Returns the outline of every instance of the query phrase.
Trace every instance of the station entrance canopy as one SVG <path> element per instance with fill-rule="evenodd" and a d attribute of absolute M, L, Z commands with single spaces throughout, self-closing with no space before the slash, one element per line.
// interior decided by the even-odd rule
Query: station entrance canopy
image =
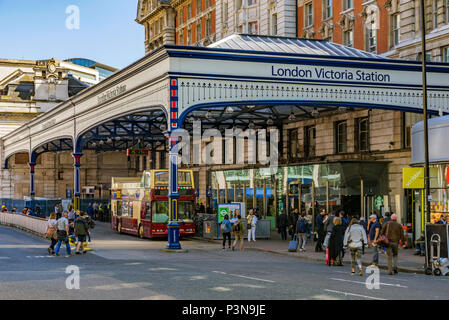
<path fill-rule="evenodd" d="M 154 131 L 142 130 L 142 137 L 162 135 L 163 129 L 189 128 L 189 121 L 184 121 L 188 115 L 202 120 L 204 128 L 234 125 L 246 125 L 251 121 L 257 126 L 263 127 L 270 118 L 276 123 L 287 119 L 289 115 L 310 117 L 314 110 L 323 111 L 339 107 L 381 108 L 417 112 L 422 112 L 421 69 L 420 62 L 386 59 L 374 54 L 320 40 L 310 40 L 242 35 L 233 35 L 206 47 L 164 46 L 160 48 L 98 84 L 84 90 L 75 96 L 4 137 L 3 142 L 3 159 L 6 166 L 10 155 L 21 152 L 36 153 L 59 150 L 55 145 L 61 145 L 64 150 L 73 148 L 74 153 L 81 152 L 81 148 L 111 148 L 111 145 L 93 143 L 99 128 L 107 135 L 117 134 L 104 124 L 123 117 L 136 114 L 150 121 Z M 428 108 L 431 113 L 449 112 L 449 65 L 429 62 L 428 71 Z M 130 120 L 128 128 L 121 122 L 119 129 L 125 133 L 140 127 Z M 223 111 L 229 106 L 235 106 L 236 113 L 228 114 Z M 157 115 L 157 121 L 151 121 L 151 115 Z M 167 124 L 161 126 L 161 120 Z"/>

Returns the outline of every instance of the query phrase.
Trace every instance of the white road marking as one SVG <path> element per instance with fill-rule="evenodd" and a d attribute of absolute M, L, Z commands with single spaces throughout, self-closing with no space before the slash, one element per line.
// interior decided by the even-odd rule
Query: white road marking
<path fill-rule="evenodd" d="M 332 280 L 347 282 L 356 283 L 365 285 L 366 283 L 367 282 L 357 281 L 349 280 L 345 279 L 333 278 L 329 278 Z M 381 285 L 397 287 L 402 288 L 408 288 L 407 286 L 403 286 L 399 284 L 394 284 L 384 283 L 380 282 L 379 284 Z"/>
<path fill-rule="evenodd" d="M 8 259 L 12 259 L 9 257 L 0 257 L 0 260 L 4 259 L 4 260 Z"/>
<path fill-rule="evenodd" d="M 106 285 L 104 285 L 89 287 L 90 289 L 101 290 L 116 290 L 129 289 L 142 288 L 143 286 L 147 286 L 152 285 L 151 283 L 147 282 L 140 282 L 138 283 L 121 283 Z"/>
<path fill-rule="evenodd" d="M 139 300 L 175 300 L 175 297 L 170 296 L 162 294 L 158 294 L 160 295 L 156 295 L 142 298 Z"/>
<path fill-rule="evenodd" d="M 188 279 L 193 280 L 203 280 L 207 278 L 207 276 L 203 275 L 199 275 L 195 276 L 192 276 Z"/>
<path fill-rule="evenodd" d="M 149 268 L 150 271 L 175 271 L 179 269 L 174 268 L 162 267 L 158 267 L 160 268 Z"/>
<path fill-rule="evenodd" d="M 230 291 L 232 290 L 232 289 L 224 287 L 216 287 L 209 289 L 212 290 L 221 292 Z"/>
<path fill-rule="evenodd" d="M 328 289 L 324 289 L 324 291 L 329 292 L 341 294 L 344 294 L 346 296 L 353 296 L 365 298 L 377 300 L 386 300 L 386 299 L 374 297 L 363 295 L 346 292 L 333 290 Z"/>
<path fill-rule="evenodd" d="M 125 265 L 140 265 L 143 263 L 139 262 L 134 262 L 136 263 L 125 263 Z"/>
<path fill-rule="evenodd" d="M 410 280 L 408 279 L 404 279 L 395 277 L 394 280 L 397 281 L 406 281 L 406 282 Z M 335 273 L 339 273 L 349 275 L 349 273 L 348 272 L 340 271 L 332 271 Z"/>
<path fill-rule="evenodd" d="M 264 279 L 263 279 L 252 277 L 241 275 L 233 274 L 229 274 L 224 272 L 218 271 L 214 271 L 212 272 L 217 273 L 227 275 L 238 277 L 254 280 L 266 282 L 273 283 L 275 283 L 275 281 Z"/>
<path fill-rule="evenodd" d="M 56 257 L 52 255 L 47 255 L 45 256 L 27 256 L 27 258 L 32 258 L 30 259 L 35 258 L 52 258 Z"/>

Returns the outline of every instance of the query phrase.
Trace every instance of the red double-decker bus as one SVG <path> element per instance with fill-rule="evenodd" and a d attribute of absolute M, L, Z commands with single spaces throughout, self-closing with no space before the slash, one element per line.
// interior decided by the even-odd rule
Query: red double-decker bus
<path fill-rule="evenodd" d="M 121 233 L 136 235 L 142 238 L 162 238 L 168 235 L 167 225 L 169 218 L 168 191 L 169 175 L 168 170 L 151 170 L 143 172 L 142 178 L 126 178 L 116 177 L 112 178 L 111 191 L 111 228 Z M 193 219 L 194 213 L 195 193 L 193 177 L 193 172 L 190 170 L 178 170 L 179 195 L 178 202 L 178 221 L 180 225 L 180 237 L 193 236 L 195 233 L 195 225 Z"/>

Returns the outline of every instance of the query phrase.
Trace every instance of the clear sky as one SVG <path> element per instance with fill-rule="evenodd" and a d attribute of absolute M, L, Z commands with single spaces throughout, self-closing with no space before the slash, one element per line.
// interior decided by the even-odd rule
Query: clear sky
<path fill-rule="evenodd" d="M 118 68 L 122 68 L 144 56 L 144 27 L 135 22 L 138 0 L 0 0 L 0 58 L 36 60 L 54 58 L 60 60 L 79 57 L 91 59 Z M 67 15 L 66 10 L 71 4 L 79 7 L 79 29 L 70 29 L 66 27 L 67 19 L 70 23 L 69 27 L 75 25 L 76 21 L 73 10 Z"/>

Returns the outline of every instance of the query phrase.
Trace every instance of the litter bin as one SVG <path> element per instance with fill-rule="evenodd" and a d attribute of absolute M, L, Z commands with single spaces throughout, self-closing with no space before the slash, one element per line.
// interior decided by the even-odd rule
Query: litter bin
<path fill-rule="evenodd" d="M 435 269 L 440 269 L 441 266 L 439 266 L 440 262 L 448 258 L 449 248 L 448 238 L 449 225 L 439 224 L 426 224 L 425 229 L 425 236 L 426 258 L 425 269 L 427 275 L 433 274 L 437 275 L 441 274 L 442 270 L 435 272 Z"/>

